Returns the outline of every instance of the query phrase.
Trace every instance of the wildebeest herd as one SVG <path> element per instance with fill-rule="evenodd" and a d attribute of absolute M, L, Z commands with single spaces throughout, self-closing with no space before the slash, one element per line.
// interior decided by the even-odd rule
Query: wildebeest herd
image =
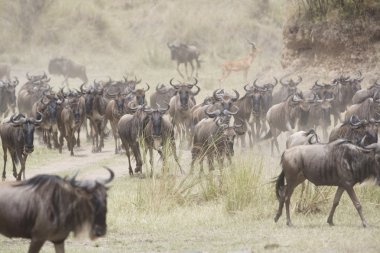
<path fill-rule="evenodd" d="M 27 81 L 20 87 L 16 96 L 17 77 L 13 80 L 9 77 L 0 82 L 0 101 L 2 117 L 10 115 L 0 126 L 0 132 L 4 155 L 3 181 L 6 177 L 7 152 L 9 152 L 13 168 L 13 174 L 19 181 L 25 173 L 27 155 L 34 151 L 34 133 L 50 148 L 62 153 L 65 141 L 69 152 L 73 156 L 76 147 L 80 147 L 80 132 L 82 127 L 92 142 L 92 153 L 101 152 L 105 144 L 104 140 L 111 132 L 115 142 L 115 154 L 125 150 L 128 160 L 128 174 L 143 173 L 142 152 L 150 151 L 150 176 L 153 176 L 153 150 L 157 151 L 163 161 L 162 168 L 166 169 L 168 154 L 173 156 L 180 171 L 184 173 L 177 155 L 177 147 L 190 148 L 192 157 L 189 173 L 193 173 L 196 162 L 200 162 L 200 173 L 203 173 L 203 159 L 207 159 L 210 172 L 214 167 L 214 160 L 218 162 L 219 168 L 223 168 L 225 159 L 231 164 L 234 154 L 234 147 L 238 141 L 245 148 L 247 139 L 251 147 L 270 139 L 272 153 L 281 151 L 277 138 L 282 132 L 294 133 L 288 137 L 285 151 L 281 157 L 282 171 L 276 182 L 276 194 L 279 201 L 279 209 L 274 221 L 279 220 L 285 203 L 287 216 L 287 224 L 291 225 L 289 210 L 290 199 L 295 187 L 306 179 L 317 185 L 330 185 L 339 187 L 327 222 L 332 225 L 334 212 L 343 192 L 347 191 L 363 221 L 363 226 L 367 225 L 358 200 L 353 189 L 354 185 L 372 177 L 380 184 L 380 146 L 377 142 L 380 119 L 380 84 L 376 81 L 367 89 L 361 89 L 362 73 L 346 76 L 342 75 L 327 83 L 314 82 L 310 90 L 299 90 L 298 85 L 304 80 L 300 78 L 273 78 L 273 82 L 260 83 L 257 79 L 249 84 L 242 85 L 243 95 L 236 90 L 216 89 L 200 102 L 196 99 L 203 87 L 195 77 L 190 81 L 175 81 L 173 77 L 167 84 L 158 84 L 152 93 L 149 84 L 141 85 L 142 79 L 124 77 L 120 80 L 107 79 L 88 84 L 85 68 L 63 58 L 56 58 L 49 63 L 49 73 L 62 74 L 65 79 L 75 77 L 82 79 L 83 83 L 79 89 L 62 88 L 54 90 L 47 75 L 26 75 Z M 0 195 L 0 204 L 9 193 L 17 195 L 19 190 L 27 188 L 41 193 L 37 198 L 44 198 L 42 194 L 52 194 L 60 200 L 46 206 L 50 219 L 47 230 L 35 238 L 34 233 L 39 229 L 28 220 L 18 221 L 28 227 L 27 231 L 11 230 L 4 221 L 11 215 L 9 210 L 0 211 L 0 232 L 6 235 L 32 238 L 31 252 L 38 252 L 45 240 L 53 241 L 59 253 L 68 232 L 77 230 L 86 219 L 91 219 L 93 236 L 99 236 L 105 234 L 105 191 L 104 184 L 113 179 L 113 171 L 110 179 L 105 182 L 79 182 L 74 179 L 45 176 L 39 176 L 15 184 L 11 187 L 4 185 Z M 56 216 L 60 205 L 78 197 L 78 190 L 90 195 L 88 201 L 80 204 L 85 210 L 102 209 L 94 215 L 102 217 L 71 217 L 68 212 L 65 217 Z M 64 223 L 69 227 L 57 235 L 55 229 Z M 198 62 L 197 53 L 189 47 L 194 59 Z M 25 214 L 37 219 L 39 212 Z M 64 219 L 77 219 L 80 224 L 72 223 Z M 132 154 L 136 163 L 135 170 L 131 164 Z M 17 172 L 16 165 L 21 162 L 21 170 Z M 322 139 L 315 132 L 320 128 Z M 173 57 L 180 57 L 173 53 Z"/>

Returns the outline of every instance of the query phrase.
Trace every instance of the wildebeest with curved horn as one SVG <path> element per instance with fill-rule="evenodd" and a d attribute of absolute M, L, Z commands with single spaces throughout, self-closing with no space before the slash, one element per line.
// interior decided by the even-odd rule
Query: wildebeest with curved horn
<path fill-rule="evenodd" d="M 361 103 L 367 99 L 372 97 L 373 98 L 375 94 L 380 92 L 380 84 L 378 81 L 380 80 L 376 80 L 373 85 L 372 85 L 367 89 L 362 89 L 357 91 L 352 98 L 352 102 L 353 104 L 357 104 Z"/>
<path fill-rule="evenodd" d="M 22 114 L 18 114 L 11 117 L 9 122 L 5 122 L 0 125 L 0 136 L 2 141 L 3 155 L 4 164 L 2 178 L 5 181 L 6 175 L 7 152 L 9 151 L 12 160 L 13 170 L 13 175 L 17 180 L 21 180 L 21 174 L 25 180 L 25 166 L 28 155 L 34 151 L 34 147 L 33 143 L 34 139 L 34 134 L 35 126 L 41 123 L 43 119 L 40 113 L 40 119 L 28 118 Z M 17 175 L 16 165 L 19 161 L 21 164 L 21 169 Z"/>
<path fill-rule="evenodd" d="M 156 86 L 156 91 L 150 95 L 150 105 L 152 108 L 156 108 L 157 105 L 160 105 L 162 107 L 166 106 L 166 104 L 169 104 L 170 100 L 176 93 L 175 89 L 172 87 L 168 87 L 163 84 L 161 84 Z"/>
<path fill-rule="evenodd" d="M 82 80 L 85 84 L 88 80 L 85 66 L 78 64 L 71 60 L 63 57 L 60 58 L 54 58 L 50 60 L 48 67 L 49 74 L 56 75 L 62 75 L 64 78 L 64 82 L 63 80 L 62 84 L 66 83 L 67 86 L 68 84 L 68 79 L 71 78 L 78 78 Z"/>
<path fill-rule="evenodd" d="M 244 133 L 239 131 L 241 125 L 235 125 L 231 117 L 237 113 L 226 110 L 220 110 L 210 111 L 206 110 L 206 114 L 211 118 L 201 120 L 194 128 L 193 144 L 191 152 L 192 154 L 191 173 L 193 169 L 195 162 L 199 160 L 200 166 L 200 172 L 203 172 L 203 161 L 206 156 L 207 158 L 210 171 L 214 169 L 214 159 L 216 156 L 221 169 L 222 167 L 225 156 L 231 163 L 231 158 L 234 153 L 234 141 L 237 134 L 242 134 Z"/>
<path fill-rule="evenodd" d="M 173 60 L 177 61 L 177 70 L 179 74 L 183 79 L 184 77 L 185 76 L 181 73 L 179 68 L 180 64 L 184 64 L 185 66 L 185 71 L 187 80 L 188 80 L 193 77 L 194 67 L 193 61 L 195 60 L 196 63 L 195 68 L 195 77 L 198 77 L 198 70 L 200 67 L 200 62 L 199 57 L 200 53 L 198 48 L 195 46 L 181 43 L 178 45 L 176 45 L 172 43 L 167 43 L 168 48 L 170 49 L 171 55 L 171 60 Z M 187 64 L 189 63 L 191 67 L 191 75 L 189 76 L 188 77 Z"/>
<path fill-rule="evenodd" d="M 319 138 L 317 134 L 314 129 L 311 129 L 307 131 L 299 131 L 292 134 L 287 138 L 286 143 L 286 149 L 292 148 L 292 147 L 300 145 L 309 145 L 319 143 Z"/>
<path fill-rule="evenodd" d="M 358 145 L 363 146 L 378 142 L 378 129 L 380 122 L 380 114 L 376 114 L 377 118 L 372 118 L 369 120 L 361 119 L 356 115 L 351 116 L 351 118 L 340 125 L 336 126 L 331 132 L 329 138 L 329 143 L 338 139 L 346 139 Z"/>
<path fill-rule="evenodd" d="M 264 140 L 272 137 L 271 146 L 271 152 L 273 156 L 273 148 L 276 144 L 277 151 L 280 152 L 278 143 L 277 138 L 281 132 L 290 131 L 295 128 L 296 121 L 300 119 L 301 112 L 305 112 L 309 111 L 310 107 L 309 101 L 303 99 L 302 94 L 298 93 L 289 96 L 286 101 L 274 105 L 269 109 L 266 117 L 270 128 L 269 132 L 266 135 L 263 139 Z"/>
<path fill-rule="evenodd" d="M 356 115 L 361 119 L 365 119 L 368 120 L 372 118 L 374 118 L 377 113 L 380 113 L 380 92 L 379 92 L 375 94 L 373 98 L 367 98 L 366 100 L 359 104 L 354 104 L 348 107 L 347 110 L 345 114 L 345 120 L 347 121 L 351 116 Z"/>
<path fill-rule="evenodd" d="M 132 151 L 135 158 L 136 164 L 135 173 L 142 172 L 142 161 L 139 143 L 139 138 L 141 138 L 144 130 L 149 121 L 148 115 L 152 112 L 152 108 L 146 108 L 145 105 L 141 105 L 134 107 L 128 105 L 129 109 L 135 114 L 127 114 L 121 117 L 118 123 L 118 131 L 122 144 L 126 151 L 126 154 L 128 158 L 129 167 L 128 167 L 130 175 L 133 175 L 133 172 L 130 159 L 130 147 Z"/>
<path fill-rule="evenodd" d="M 298 76 L 298 80 L 296 81 L 295 82 L 292 78 L 287 81 L 284 80 L 285 77 L 281 78 L 280 81 L 281 86 L 279 90 L 273 93 L 272 98 L 272 105 L 274 105 L 282 102 L 286 100 L 289 96 L 294 94 L 298 92 L 297 86 L 302 82 L 302 77 Z"/>
<path fill-rule="evenodd" d="M 190 138 L 190 133 L 192 126 L 191 109 L 196 103 L 194 97 L 199 94 L 200 90 L 201 90 L 199 86 L 197 86 L 198 81 L 196 78 L 194 83 L 192 84 L 185 83 L 173 84 L 173 77 L 170 81 L 170 85 L 176 90 L 176 96 L 172 97 L 169 103 L 170 108 L 169 111 L 169 115 L 171 116 L 173 125 L 174 125 L 180 137 L 180 141 L 182 144 L 186 137 Z M 197 91 L 193 92 L 191 88 L 197 88 Z"/>
<path fill-rule="evenodd" d="M 144 129 L 143 134 L 146 149 L 148 150 L 150 155 L 151 173 L 151 178 L 153 175 L 153 149 L 157 150 L 161 157 L 163 161 L 163 169 L 167 168 L 166 167 L 166 158 L 170 151 L 173 154 L 174 158 L 180 169 L 181 173 L 183 173 L 181 165 L 179 163 L 178 157 L 176 152 L 176 148 L 174 134 L 174 128 L 172 124 L 169 119 L 163 115 L 169 110 L 169 106 L 162 108 L 157 104 L 157 109 L 153 109 L 149 114 L 148 122 Z"/>
<path fill-rule="evenodd" d="M 334 199 L 332 208 L 327 221 L 330 225 L 334 225 L 333 220 L 334 213 L 337 206 L 344 191 L 348 193 L 362 221 L 362 225 L 366 228 L 367 224 L 362 212 L 362 208 L 353 188 L 357 183 L 361 183 L 367 179 L 372 178 L 376 179 L 378 186 L 380 183 L 380 143 L 372 144 L 362 148 L 344 139 L 339 140 L 326 144 L 296 146 L 284 152 L 281 159 L 282 171 L 276 181 L 276 193 L 279 203 L 279 207 L 276 215 L 274 219 L 276 223 L 281 216 L 284 203 L 286 204 L 287 225 L 292 226 L 290 215 L 290 199 L 295 188 L 306 179 L 316 185 L 338 186 Z"/>
<path fill-rule="evenodd" d="M 46 241 L 51 241 L 54 245 L 56 253 L 65 253 L 64 242 L 72 231 L 76 235 L 88 231 L 89 237 L 93 240 L 106 234 L 107 228 L 106 220 L 107 208 L 107 184 L 113 180 L 114 176 L 114 172 L 110 169 L 106 168 L 110 174 L 109 178 L 94 180 L 86 180 L 80 181 L 73 178 L 63 178 L 53 175 L 38 175 L 25 181 L 13 183 L 0 184 L 0 233 L 10 238 L 19 237 L 31 240 L 28 253 L 38 253 Z"/>

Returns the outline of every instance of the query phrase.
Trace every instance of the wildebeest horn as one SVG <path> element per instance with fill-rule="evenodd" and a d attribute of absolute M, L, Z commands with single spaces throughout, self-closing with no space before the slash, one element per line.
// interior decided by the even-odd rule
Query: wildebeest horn
<path fill-rule="evenodd" d="M 198 90 L 197 91 L 192 93 L 194 97 L 195 96 L 198 95 L 201 89 L 199 86 L 196 86 L 195 83 L 193 87 L 196 87 Z"/>
<path fill-rule="evenodd" d="M 133 106 L 134 101 L 130 101 L 128 104 L 128 107 L 129 109 L 134 111 L 138 109 L 139 107 L 139 105 L 138 105 L 134 107 Z"/>
<path fill-rule="evenodd" d="M 38 124 L 42 122 L 43 118 L 43 114 L 39 112 L 37 112 L 37 116 L 38 114 L 40 117 L 41 118 L 37 120 L 38 116 L 35 118 L 37 119 L 33 119 L 33 124 Z"/>
<path fill-rule="evenodd" d="M 178 84 L 173 84 L 173 82 L 174 78 L 172 78 L 169 82 L 170 85 L 176 89 L 180 88 L 178 86 Z"/>
<path fill-rule="evenodd" d="M 247 84 L 244 86 L 244 90 L 247 92 L 253 91 L 252 90 L 252 88 L 247 89 L 249 88 L 247 88 L 249 84 Z"/>
<path fill-rule="evenodd" d="M 208 117 L 213 118 L 214 118 L 220 114 L 221 113 L 220 110 L 217 109 L 217 110 L 210 112 L 207 110 L 211 107 L 209 105 L 205 111 L 205 113 Z"/>
<path fill-rule="evenodd" d="M 256 78 L 253 84 L 254 87 L 258 89 L 262 89 L 263 88 L 257 85 L 257 80 L 259 79 Z"/>
<path fill-rule="evenodd" d="M 142 79 L 138 80 L 137 79 L 136 75 L 135 77 L 135 84 L 137 84 L 141 83 Z"/>
<path fill-rule="evenodd" d="M 275 81 L 275 84 L 273 84 L 273 89 L 278 83 L 278 79 L 275 77 L 273 77 Z"/>
<path fill-rule="evenodd" d="M 149 84 L 147 83 L 146 82 L 147 89 L 144 89 L 145 92 L 147 92 L 150 88 Z"/>
<path fill-rule="evenodd" d="M 235 107 L 238 109 L 234 112 L 232 112 L 226 109 L 223 111 L 225 115 L 233 115 L 237 114 L 237 113 L 239 109 L 236 105 Z"/>
<path fill-rule="evenodd" d="M 163 114 L 167 112 L 170 108 L 170 105 L 169 104 L 165 103 L 167 106 L 167 108 L 161 108 L 159 104 L 157 102 L 156 104 L 159 112 Z"/>
<path fill-rule="evenodd" d="M 319 80 L 316 80 L 315 82 L 315 86 L 322 87 L 326 86 L 318 83 L 320 82 L 318 82 Z"/>
<path fill-rule="evenodd" d="M 98 179 L 95 181 L 104 185 L 110 183 L 114 178 L 114 172 L 109 168 L 105 166 L 102 167 L 107 170 L 110 174 L 109 178 L 105 179 Z"/>
<path fill-rule="evenodd" d="M 233 90 L 235 94 L 235 97 L 231 99 L 233 102 L 237 101 L 239 99 L 240 95 L 238 91 L 234 89 Z"/>
<path fill-rule="evenodd" d="M 23 124 L 26 120 L 25 115 L 24 115 L 20 113 L 17 116 L 13 115 L 12 117 L 11 115 L 10 122 L 16 125 L 18 125 Z"/>
<path fill-rule="evenodd" d="M 194 77 L 195 83 L 191 84 L 195 86 L 196 86 L 198 82 L 197 78 Z"/>
<path fill-rule="evenodd" d="M 40 100 L 41 104 L 46 105 L 47 105 L 49 104 L 44 102 L 44 98 L 43 96 Z"/>
<path fill-rule="evenodd" d="M 83 94 L 87 92 L 83 89 L 85 88 L 83 88 L 86 83 L 84 83 L 80 85 L 80 90 Z M 63 94 L 63 90 L 62 88 L 62 92 Z M 95 84 L 95 79 L 94 82 Z"/>
<path fill-rule="evenodd" d="M 358 117 L 357 115 L 353 115 L 351 116 L 349 121 L 350 125 L 357 127 L 361 125 L 362 123 Z M 354 121 L 355 119 L 356 123 Z"/>
<path fill-rule="evenodd" d="M 156 86 L 156 90 L 158 93 L 162 93 L 164 92 L 160 90 L 163 89 L 164 85 L 162 84 L 157 84 Z"/>
<path fill-rule="evenodd" d="M 216 100 L 220 100 L 224 93 L 224 90 L 219 88 L 219 89 L 214 90 L 213 95 L 214 99 Z"/>
<path fill-rule="evenodd" d="M 27 79 L 30 80 L 31 80 L 31 76 L 30 78 L 28 71 L 26 74 Z"/>
<path fill-rule="evenodd" d="M 19 81 L 17 77 L 14 77 L 15 81 L 13 82 L 13 86 L 15 86 L 16 87 L 19 83 Z"/>
<path fill-rule="evenodd" d="M 328 102 L 332 102 L 335 98 L 335 95 L 333 94 L 331 98 L 324 99 Z"/>
<path fill-rule="evenodd" d="M 294 102 L 298 102 L 302 101 L 302 97 L 301 99 L 297 94 L 294 94 L 292 98 L 293 103 Z"/>

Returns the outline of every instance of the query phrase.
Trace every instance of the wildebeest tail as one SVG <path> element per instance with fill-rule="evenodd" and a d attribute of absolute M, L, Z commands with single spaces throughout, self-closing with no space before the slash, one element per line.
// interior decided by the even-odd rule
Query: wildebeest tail
<path fill-rule="evenodd" d="M 285 179 L 284 181 L 285 177 L 284 172 L 283 170 L 277 178 L 276 181 L 276 196 L 278 200 L 280 200 L 285 184 Z"/>

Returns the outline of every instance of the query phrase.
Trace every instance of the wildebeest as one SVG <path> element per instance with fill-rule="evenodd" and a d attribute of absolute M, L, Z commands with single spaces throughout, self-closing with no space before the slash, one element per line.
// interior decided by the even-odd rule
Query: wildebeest
<path fill-rule="evenodd" d="M 131 102 L 132 96 L 127 96 L 124 94 L 119 93 L 117 94 L 109 94 L 108 92 L 108 97 L 112 97 L 112 99 L 108 102 L 105 113 L 105 119 L 110 121 L 110 123 L 115 143 L 115 153 L 116 155 L 119 151 L 119 147 L 118 143 L 119 137 L 117 129 L 117 125 L 121 117 L 127 113 L 128 111 L 128 103 Z"/>
<path fill-rule="evenodd" d="M 105 235 L 107 228 L 106 220 L 107 208 L 107 184 L 113 180 L 114 174 L 112 170 L 105 168 L 110 172 L 110 177 L 106 179 L 101 179 L 94 181 L 86 180 L 80 181 L 73 178 L 63 178 L 53 175 L 38 175 L 23 182 L 0 184 L 0 233 L 10 238 L 19 237 L 31 240 L 28 253 L 38 253 L 46 241 L 51 241 L 54 245 L 56 253 L 64 253 L 64 242 L 72 231 L 76 235 L 88 230 L 89 236 L 92 240 Z"/>
<path fill-rule="evenodd" d="M 257 52 L 256 44 L 254 42 L 248 41 L 248 42 L 251 46 L 251 51 L 246 56 L 241 58 L 242 59 L 233 60 L 224 62 L 221 66 L 222 68 L 222 76 L 219 80 L 219 82 L 223 82 L 230 74 L 232 71 L 236 72 L 243 71 L 244 81 L 248 81 L 247 80 L 248 71 L 252 63 L 256 56 Z"/>
<path fill-rule="evenodd" d="M 295 128 L 297 120 L 299 120 L 302 112 L 308 112 L 310 108 L 309 101 L 305 100 L 300 92 L 289 96 L 284 102 L 277 104 L 273 105 L 268 111 L 266 118 L 269 125 L 270 129 L 264 138 L 265 139 L 272 137 L 271 146 L 271 152 L 273 155 L 273 148 L 276 144 L 277 151 L 280 152 L 278 143 L 277 138 L 280 133 L 284 131 L 291 131 Z"/>
<path fill-rule="evenodd" d="M 220 168 L 222 168 L 225 156 L 231 163 L 231 158 L 234 153 L 234 141 L 237 134 L 244 134 L 238 130 L 242 125 L 235 125 L 231 119 L 232 115 L 237 114 L 225 110 L 223 111 L 217 110 L 212 112 L 205 111 L 210 118 L 201 120 L 194 128 L 194 132 L 192 149 L 191 151 L 192 155 L 191 172 L 193 172 L 194 163 L 199 159 L 200 167 L 200 172 L 203 172 L 203 160 L 207 157 L 209 168 L 210 171 L 214 169 L 214 159 L 217 158 Z"/>
<path fill-rule="evenodd" d="M 152 108 L 156 108 L 157 105 L 164 107 L 168 104 L 169 104 L 170 100 L 175 94 L 176 92 L 174 88 L 172 87 L 168 87 L 163 84 L 156 86 L 156 91 L 150 95 L 150 105 Z"/>
<path fill-rule="evenodd" d="M 56 75 L 61 75 L 64 77 L 64 81 L 61 83 L 66 83 L 67 86 L 68 84 L 68 79 L 71 78 L 78 78 L 82 80 L 85 84 L 88 80 L 85 66 L 76 63 L 69 59 L 62 57 L 60 58 L 54 58 L 50 60 L 48 67 L 49 74 Z"/>
<path fill-rule="evenodd" d="M 336 208 L 344 191 L 348 193 L 362 221 L 362 225 L 366 228 L 367 224 L 362 212 L 362 208 L 353 188 L 355 184 L 360 183 L 372 177 L 380 184 L 380 165 L 378 157 L 380 156 L 380 144 L 373 144 L 369 145 L 364 148 L 357 146 L 348 141 L 340 138 L 339 140 L 326 144 L 296 146 L 284 152 L 281 159 L 282 171 L 276 181 L 276 195 L 279 201 L 279 208 L 274 219 L 276 223 L 281 216 L 284 203 L 286 204 L 287 225 L 292 226 L 290 215 L 290 199 L 295 188 L 306 179 L 316 185 L 338 186 L 334 199 L 332 208 L 327 221 L 330 225 L 334 225 L 333 220 L 333 216 Z"/>
<path fill-rule="evenodd" d="M 16 87 L 19 83 L 18 79 L 16 77 L 14 81 L 9 80 L 4 82 L 0 80 L 0 117 L 2 116 L 6 117 L 7 116 L 9 111 L 10 111 L 15 114 L 16 106 L 16 98 L 15 91 Z"/>
<path fill-rule="evenodd" d="M 181 43 L 178 45 L 176 45 L 172 43 L 167 43 L 168 48 L 170 49 L 171 55 L 171 60 L 173 60 L 177 61 L 177 70 L 179 74 L 183 79 L 184 77 L 185 76 L 181 73 L 179 68 L 180 64 L 184 64 L 185 66 L 185 71 L 187 80 L 189 80 L 189 78 L 187 68 L 187 67 L 188 62 L 191 66 L 191 73 L 190 78 L 192 78 L 193 77 L 194 67 L 193 61 L 195 60 L 196 63 L 195 68 L 195 77 L 198 77 L 198 70 L 200 67 L 200 62 L 199 57 L 200 53 L 198 48 L 195 46 Z"/>
<path fill-rule="evenodd" d="M 130 149 L 131 147 L 136 163 L 135 173 L 142 172 L 142 161 L 139 143 L 139 138 L 141 138 L 145 127 L 149 121 L 148 115 L 153 110 L 150 108 L 146 108 L 144 104 L 139 106 L 135 107 L 128 106 L 130 110 L 134 111 L 134 115 L 128 114 L 121 117 L 118 123 L 118 131 L 122 144 L 126 151 L 126 154 L 128 158 L 129 168 L 129 174 L 133 176 L 133 172 L 130 159 Z"/>
<path fill-rule="evenodd" d="M 284 80 L 284 77 L 280 79 L 280 83 L 281 85 L 280 89 L 273 93 L 272 98 L 272 105 L 274 105 L 282 102 L 286 100 L 289 96 L 295 94 L 297 91 L 298 93 L 297 87 L 302 81 L 302 77 L 298 76 L 298 80 L 296 81 L 295 82 L 292 78 L 287 81 Z"/>
<path fill-rule="evenodd" d="M 365 119 L 368 120 L 372 118 L 374 118 L 377 113 L 380 113 L 380 93 L 376 93 L 373 98 L 367 98 L 366 100 L 359 104 L 354 104 L 348 107 L 346 112 L 345 115 L 345 120 L 347 121 L 351 116 L 356 115 L 361 119 Z"/>
<path fill-rule="evenodd" d="M 76 143 L 75 134 L 81 127 L 82 124 L 85 119 L 85 108 L 79 97 L 74 97 L 69 99 L 62 110 L 60 117 L 61 118 L 62 126 L 60 126 L 60 133 L 61 131 L 60 140 L 60 150 L 61 152 L 63 141 L 63 137 L 66 139 L 68 148 L 71 156 L 74 156 L 74 152 L 73 150 Z M 79 133 L 78 136 L 79 139 Z"/>
<path fill-rule="evenodd" d="M 332 104 L 335 98 L 336 97 L 331 97 L 333 98 L 314 99 L 314 102 L 310 104 L 310 109 L 309 114 L 308 121 L 306 125 L 309 127 L 316 129 L 321 126 L 323 134 L 323 139 L 327 139 L 328 136 L 327 129 L 331 124 Z"/>
<path fill-rule="evenodd" d="M 93 143 L 92 152 L 101 152 L 102 147 L 104 147 L 104 132 L 106 120 L 105 119 L 105 112 L 108 102 L 103 95 L 103 88 L 98 86 L 94 80 L 94 87 L 87 89 L 84 88 L 84 84 L 80 85 L 81 92 L 84 97 L 85 109 L 85 115 L 89 120 L 92 131 L 92 137 Z"/>
<path fill-rule="evenodd" d="M 196 104 L 194 97 L 200 93 L 200 87 L 196 86 L 198 82 L 195 78 L 195 83 L 191 84 L 185 83 L 173 84 L 173 79 L 171 79 L 170 84 L 176 91 L 176 95 L 172 97 L 169 103 L 170 108 L 169 110 L 169 114 L 176 129 L 180 136 L 180 141 L 183 142 L 186 137 L 190 137 L 190 133 L 192 125 L 191 118 L 191 108 Z M 197 88 L 196 92 L 191 91 L 193 87 Z"/>
<path fill-rule="evenodd" d="M 372 85 L 367 89 L 362 89 L 357 91 L 352 98 L 352 102 L 353 104 L 357 104 L 361 103 L 367 99 L 372 97 L 373 98 L 376 93 L 380 93 L 380 83 L 378 83 L 378 80 L 376 80 L 373 85 Z"/>
<path fill-rule="evenodd" d="M 168 155 L 171 152 L 181 171 L 183 173 L 182 169 L 179 163 L 176 148 L 174 134 L 174 128 L 171 122 L 163 115 L 169 110 L 169 106 L 162 108 L 157 104 L 157 109 L 153 109 L 149 114 L 148 122 L 144 129 L 143 134 L 145 144 L 145 148 L 149 151 L 150 156 L 151 172 L 151 178 L 153 175 L 153 149 L 157 150 L 161 157 L 163 161 L 163 167 L 165 170 L 166 164 L 166 159 Z"/>
<path fill-rule="evenodd" d="M 28 155 L 34 151 L 34 147 L 33 143 L 34 139 L 34 134 L 35 126 L 41 123 L 43 119 L 41 114 L 40 119 L 28 118 L 21 114 L 16 115 L 18 116 L 13 115 L 10 119 L 10 121 L 5 122 L 0 125 L 0 136 L 2 141 L 3 155 L 4 164 L 2 178 L 5 181 L 6 175 L 7 154 L 8 150 L 11 156 L 13 168 L 13 175 L 17 180 L 21 180 L 21 174 L 25 180 L 25 166 Z M 19 161 L 21 164 L 21 169 L 17 175 L 16 165 Z"/>
<path fill-rule="evenodd" d="M 287 138 L 286 143 L 286 149 L 288 149 L 295 146 L 302 145 L 307 145 L 312 144 L 319 143 L 319 139 L 317 134 L 314 129 L 310 129 L 309 131 L 299 131 L 292 134 Z"/>
<path fill-rule="evenodd" d="M 361 89 L 361 85 L 360 84 L 363 80 L 361 72 L 359 72 L 359 77 L 357 78 L 352 78 L 349 76 L 345 76 L 341 75 L 340 77 L 333 80 L 333 84 L 337 84 L 338 86 L 337 105 L 339 108 L 340 112 L 344 112 L 348 105 L 349 107 L 352 103 L 352 99 L 355 93 Z"/>
<path fill-rule="evenodd" d="M 9 65 L 5 64 L 0 64 L 0 80 L 3 80 L 4 76 L 6 80 L 9 81 L 11 80 L 11 74 L 10 76 L 11 68 Z"/>
<path fill-rule="evenodd" d="M 360 119 L 357 115 L 353 115 L 348 121 L 346 121 L 340 125 L 336 126 L 331 132 L 329 138 L 329 143 L 338 139 L 345 139 L 349 140 L 355 144 L 363 146 L 368 145 L 373 143 L 377 143 L 378 139 L 378 128 L 380 121 L 380 117 L 372 118 L 369 120 L 364 119 Z"/>
<path fill-rule="evenodd" d="M 28 116 L 32 116 L 32 108 L 34 103 L 40 100 L 43 96 L 43 92 L 48 90 L 51 88 L 49 84 L 50 78 L 47 78 L 46 74 L 40 75 L 29 76 L 27 72 L 26 77 L 28 81 L 21 87 L 18 93 L 17 100 L 17 104 L 19 111 L 23 113 Z"/>

